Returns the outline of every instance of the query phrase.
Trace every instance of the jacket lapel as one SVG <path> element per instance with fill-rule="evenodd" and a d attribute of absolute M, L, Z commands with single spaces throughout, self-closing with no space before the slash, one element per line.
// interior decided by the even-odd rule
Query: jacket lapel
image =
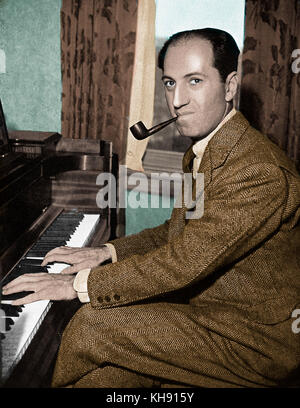
<path fill-rule="evenodd" d="M 206 188 L 211 181 L 212 173 L 211 171 L 223 165 L 233 148 L 249 126 L 249 123 L 241 113 L 238 110 L 235 115 L 222 126 L 220 130 L 212 137 L 205 151 L 198 171 L 200 173 L 204 173 L 205 180 L 204 180 Z"/>

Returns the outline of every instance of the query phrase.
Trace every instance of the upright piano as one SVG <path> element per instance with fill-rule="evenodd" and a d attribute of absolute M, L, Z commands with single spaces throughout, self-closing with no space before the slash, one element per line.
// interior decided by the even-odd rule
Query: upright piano
<path fill-rule="evenodd" d="M 49 250 L 58 246 L 66 245 L 79 247 L 88 246 L 97 246 L 115 237 L 117 220 L 115 208 L 99 208 L 96 203 L 97 192 L 103 187 L 96 184 L 96 178 L 100 172 L 111 172 L 117 178 L 117 157 L 112 152 L 112 143 L 107 141 L 68 139 L 62 138 L 60 134 L 51 132 L 7 131 L 3 110 L 0 102 L 0 287 L 21 274 L 39 272 L 58 273 L 68 265 L 56 263 L 41 268 L 42 259 Z M 1 310 L 0 320 L 1 352 L 1 385 L 5 387 L 49 387 L 63 330 L 68 322 L 81 305 L 78 299 L 70 301 L 40 301 L 18 307 L 11 305 L 12 300 L 18 297 L 23 297 L 25 293 L 3 296 L 0 290 Z"/>

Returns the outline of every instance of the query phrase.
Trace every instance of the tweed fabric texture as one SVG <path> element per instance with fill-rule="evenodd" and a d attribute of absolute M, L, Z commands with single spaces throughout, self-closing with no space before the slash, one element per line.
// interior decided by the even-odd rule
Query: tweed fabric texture
<path fill-rule="evenodd" d="M 213 136 L 206 149 L 199 170 L 204 173 L 205 185 L 204 215 L 199 219 L 185 219 L 185 208 L 174 208 L 170 220 L 163 225 L 129 237 L 125 237 L 111 242 L 115 247 L 119 262 L 92 269 L 88 279 L 88 291 L 91 302 L 80 309 L 65 330 L 53 379 L 53 386 L 84 386 L 86 375 L 91 379 L 90 386 L 95 387 L 105 386 L 109 380 L 101 380 L 101 368 L 108 366 L 138 374 L 143 378 L 203 387 L 238 387 L 290 385 L 300 380 L 300 334 L 293 333 L 291 313 L 300 305 L 300 261 L 299 257 L 300 235 L 299 221 L 300 211 L 300 178 L 294 166 L 279 148 L 250 126 L 247 120 L 239 112 Z M 193 154 L 191 147 L 183 158 L 183 170 L 189 173 Z M 120 386 L 112 375 L 110 387 Z M 131 386 L 143 386 L 138 384 L 133 374 Z M 90 374 L 97 369 L 97 375 Z"/>

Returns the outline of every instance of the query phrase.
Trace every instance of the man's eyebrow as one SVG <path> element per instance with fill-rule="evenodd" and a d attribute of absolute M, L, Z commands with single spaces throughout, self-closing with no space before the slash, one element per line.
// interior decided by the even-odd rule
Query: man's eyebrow
<path fill-rule="evenodd" d="M 165 75 L 164 74 L 161 78 L 162 80 L 167 79 L 174 79 L 172 77 Z"/>
<path fill-rule="evenodd" d="M 198 71 L 190 73 L 189 73 L 185 75 L 184 74 L 184 78 L 190 77 L 193 76 L 200 76 L 207 77 L 207 75 L 201 72 L 196 72 Z"/>
<path fill-rule="evenodd" d="M 190 72 L 190 73 L 185 75 L 184 78 L 190 78 L 192 76 L 202 76 L 206 78 L 208 76 L 202 73 L 204 72 L 200 72 L 196 71 L 194 72 Z"/>
<path fill-rule="evenodd" d="M 184 78 L 188 78 L 192 76 L 200 76 L 207 77 L 207 75 L 201 72 L 199 72 L 195 71 L 197 72 L 192 72 L 184 75 Z M 174 80 L 173 79 L 172 77 L 167 75 L 163 75 L 161 79 L 163 80 L 166 79 L 170 79 Z"/>

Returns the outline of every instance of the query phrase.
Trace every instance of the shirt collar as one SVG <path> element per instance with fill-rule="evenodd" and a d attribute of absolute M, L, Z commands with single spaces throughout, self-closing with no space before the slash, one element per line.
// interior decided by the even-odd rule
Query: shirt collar
<path fill-rule="evenodd" d="M 206 147 L 208 143 L 211 139 L 216 133 L 227 121 L 233 117 L 236 113 L 237 112 L 235 108 L 233 108 L 224 118 L 214 130 L 207 136 L 193 145 L 192 149 L 196 157 L 201 158 L 202 158 L 203 155 Z"/>

